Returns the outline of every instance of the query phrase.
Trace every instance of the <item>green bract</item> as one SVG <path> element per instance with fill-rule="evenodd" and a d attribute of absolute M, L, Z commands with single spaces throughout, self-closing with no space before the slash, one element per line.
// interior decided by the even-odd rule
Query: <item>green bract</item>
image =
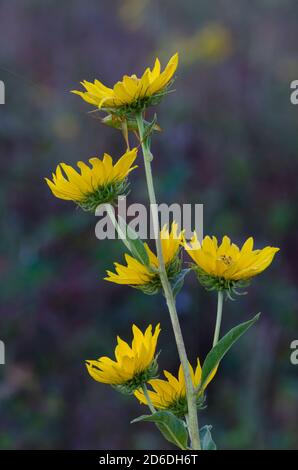
<path fill-rule="evenodd" d="M 158 363 L 157 361 L 159 352 L 148 367 L 148 368 L 137 374 L 130 380 L 120 385 L 113 385 L 113 389 L 114 388 L 121 393 L 127 395 L 132 395 L 136 390 L 140 388 L 151 379 L 157 378 L 158 374 Z"/>

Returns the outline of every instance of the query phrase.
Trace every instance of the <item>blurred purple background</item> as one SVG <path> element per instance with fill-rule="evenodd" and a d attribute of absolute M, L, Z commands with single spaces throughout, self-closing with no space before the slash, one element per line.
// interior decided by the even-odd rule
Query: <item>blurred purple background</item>
<path fill-rule="evenodd" d="M 224 305 L 223 332 L 262 310 L 261 321 L 229 352 L 208 392 L 208 408 L 201 413 L 200 424 L 213 424 L 213 436 L 220 449 L 271 448 L 298 449 L 298 368 L 290 364 L 290 342 L 298 338 L 297 294 L 298 261 L 297 232 L 298 108 L 290 104 L 290 81 L 298 79 L 297 38 L 298 7 L 294 0 L 223 1 L 173 0 L 57 1 L 11 0 L 0 3 L 0 78 L 6 85 L 6 104 L 0 107 L 0 143 L 1 165 L 0 205 L 2 216 L 0 264 L 1 289 L 0 337 L 6 343 L 6 366 L 0 366 L 0 447 L 4 449 L 163 449 L 166 445 L 155 428 L 149 423 L 130 425 L 131 420 L 146 411 L 135 399 L 123 397 L 107 386 L 96 383 L 87 374 L 83 360 L 113 353 L 117 334 L 130 341 L 130 324 L 135 321 L 141 327 L 162 322 L 160 367 L 176 372 L 178 360 L 166 308 L 161 296 L 148 297 L 136 290 L 107 283 L 101 279 L 114 260 L 122 261 L 123 248 L 120 242 L 98 241 L 94 235 L 95 217 L 53 197 L 43 179 L 62 161 L 72 164 L 104 152 L 117 156 L 123 152 L 121 133 L 101 125 L 84 102 L 69 92 L 83 79 L 100 79 L 111 85 L 124 74 L 140 73 L 159 56 L 163 63 L 177 50 L 181 58 L 174 92 L 156 109 L 163 132 L 155 136 L 153 147 L 155 158 L 153 164 L 159 202 L 204 203 L 204 232 L 220 236 L 227 234 L 239 244 L 252 234 L 258 247 L 270 244 L 282 248 L 272 267 L 252 283 L 248 295 Z M 202 359 L 210 348 L 215 319 L 216 295 L 205 292 L 191 275 L 177 300 L 190 358 L 194 362 L 198 354 Z M 129 202 L 147 202 L 142 163 L 140 158 L 138 170 L 133 174 Z"/>

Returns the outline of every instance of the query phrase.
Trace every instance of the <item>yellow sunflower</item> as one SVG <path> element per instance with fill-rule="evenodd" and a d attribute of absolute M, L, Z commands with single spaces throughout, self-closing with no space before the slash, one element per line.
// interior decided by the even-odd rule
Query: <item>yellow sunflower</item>
<path fill-rule="evenodd" d="M 187 414 L 187 409 L 186 388 L 183 370 L 181 364 L 180 366 L 177 378 L 169 372 L 165 370 L 163 372 L 166 380 L 158 379 L 151 379 L 149 382 L 153 390 L 148 390 L 149 397 L 154 407 L 158 410 L 167 410 L 172 412 L 176 415 L 181 417 Z M 202 369 L 198 357 L 197 362 L 197 366 L 195 372 L 190 364 L 191 377 L 195 389 L 198 389 L 201 382 Z M 204 401 L 204 391 L 216 373 L 217 369 L 216 367 L 210 375 L 207 382 L 197 395 L 197 406 L 200 407 Z M 136 390 L 134 394 L 141 404 L 147 404 L 147 400 L 142 390 Z"/>
<path fill-rule="evenodd" d="M 165 69 L 161 73 L 161 66 L 158 57 L 152 70 L 148 67 L 140 78 L 135 75 L 130 76 L 126 75 L 111 88 L 107 87 L 96 78 L 93 83 L 85 80 L 80 83 L 85 89 L 85 91 L 72 90 L 72 92 L 82 97 L 88 103 L 100 109 L 103 108 L 111 110 L 124 108 L 127 110 L 141 110 L 148 106 L 157 102 L 165 93 L 173 77 L 178 65 L 178 54 L 176 53 L 169 61 Z"/>
<path fill-rule="evenodd" d="M 93 379 L 99 382 L 111 385 L 126 393 L 131 393 L 138 388 L 144 383 L 157 375 L 156 349 L 158 337 L 160 333 L 160 323 L 155 328 L 154 334 L 152 331 L 152 325 L 148 326 L 144 334 L 136 325 L 132 325 L 133 339 L 131 346 L 126 342 L 122 340 L 118 335 L 117 340 L 117 345 L 115 349 L 115 360 L 105 357 L 101 357 L 96 360 L 87 360 L 86 363 L 87 370 Z"/>
<path fill-rule="evenodd" d="M 206 236 L 200 244 L 195 232 L 189 244 L 184 240 L 184 248 L 195 263 L 194 268 L 197 273 L 200 282 L 208 289 L 225 290 L 232 290 L 237 286 L 241 287 L 247 285 L 250 279 L 264 271 L 271 263 L 279 248 L 268 246 L 262 249 L 253 250 L 254 242 L 252 237 L 248 238 L 241 249 L 235 244 L 231 242 L 230 237 L 224 236 L 220 245 L 215 237 Z"/>
<path fill-rule="evenodd" d="M 149 262 L 146 266 L 129 254 L 125 254 L 126 266 L 118 263 L 114 263 L 116 273 L 107 270 L 108 276 L 103 279 L 118 284 L 129 285 L 133 287 L 139 288 L 146 293 L 156 293 L 160 287 L 160 280 L 158 272 L 159 266 L 159 262 L 157 257 L 145 242 L 144 245 L 147 253 Z M 160 233 L 163 257 L 169 278 L 172 279 L 177 275 L 181 267 L 181 261 L 179 254 L 183 233 L 178 233 L 178 224 L 173 221 L 170 233 L 166 224 L 163 228 Z"/>
<path fill-rule="evenodd" d="M 105 153 L 103 158 L 94 157 L 89 159 L 90 166 L 80 160 L 77 164 L 80 172 L 75 170 L 72 166 L 62 163 L 57 166 L 56 173 L 52 173 L 52 180 L 45 178 L 46 181 L 52 192 L 57 198 L 74 201 L 84 209 L 94 211 L 99 204 L 114 202 L 119 195 L 123 195 L 126 191 L 128 186 L 127 177 L 130 172 L 138 166 L 132 166 L 137 156 L 137 147 L 132 150 L 127 152 L 114 164 L 111 156 Z"/>

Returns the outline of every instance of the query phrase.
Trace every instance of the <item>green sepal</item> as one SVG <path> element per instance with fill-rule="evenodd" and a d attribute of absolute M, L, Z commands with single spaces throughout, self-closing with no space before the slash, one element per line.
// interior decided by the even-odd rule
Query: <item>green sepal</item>
<path fill-rule="evenodd" d="M 113 388 L 119 392 L 125 395 L 132 395 L 136 390 L 141 388 L 143 384 L 147 383 L 149 380 L 154 379 L 158 377 L 158 364 L 157 359 L 158 361 L 159 352 L 153 360 L 147 369 L 137 374 L 130 380 L 122 384 L 112 385 Z"/>
<path fill-rule="evenodd" d="M 187 413 L 188 415 L 188 408 L 187 399 L 185 395 L 181 395 L 183 396 L 178 396 L 173 402 L 168 404 L 167 406 L 167 410 L 179 418 L 183 418 Z M 196 401 L 196 406 L 198 411 L 202 410 L 206 408 L 205 401 L 205 397 L 204 393 L 199 393 L 201 394 L 197 394 Z"/>
<path fill-rule="evenodd" d="M 160 279 L 160 275 L 157 271 L 147 284 L 132 286 L 137 289 L 148 295 L 154 295 L 158 293 L 162 288 L 162 284 Z M 175 283 L 175 281 L 179 275 L 181 271 L 182 261 L 179 250 L 176 255 L 166 266 L 166 270 L 168 278 L 171 283 Z M 154 272 L 152 268 L 152 272 Z"/>
<path fill-rule="evenodd" d="M 202 372 L 201 383 L 199 388 L 203 389 L 210 375 L 214 369 L 220 362 L 225 355 L 231 347 L 260 317 L 260 313 L 259 313 L 249 321 L 240 324 L 229 331 L 226 335 L 222 337 L 219 341 L 211 350 L 206 357 L 202 368 Z"/>
<path fill-rule="evenodd" d="M 149 283 L 142 285 L 140 285 L 130 286 L 138 290 L 141 290 L 144 294 L 149 295 L 154 295 L 158 294 L 162 286 L 161 287 L 161 283 L 159 275 L 156 275 Z"/>
<path fill-rule="evenodd" d="M 108 203 L 113 205 L 117 203 L 117 198 L 128 194 L 129 183 L 126 177 L 124 180 L 111 182 L 94 190 L 94 192 L 88 194 L 82 201 L 78 201 L 77 203 L 79 207 L 86 211 L 90 211 L 94 212 L 99 205 Z"/>
<path fill-rule="evenodd" d="M 199 430 L 201 446 L 202 450 L 217 450 L 216 444 L 215 443 L 212 438 L 211 433 L 212 426 L 210 425 L 206 425 Z"/>
<path fill-rule="evenodd" d="M 166 440 L 173 444 L 182 450 L 186 450 L 188 445 L 188 434 L 185 422 L 177 417 L 169 411 L 158 411 L 150 415 L 143 415 L 133 420 L 131 423 L 135 423 L 145 421 L 154 422 Z"/>
<path fill-rule="evenodd" d="M 233 295 L 243 295 L 244 293 L 239 292 L 238 289 L 243 289 L 249 286 L 251 282 L 251 279 L 233 280 L 226 279 L 223 277 L 216 277 L 211 275 L 207 273 L 195 264 L 190 264 L 195 273 L 200 284 L 208 291 L 222 291 L 226 292 L 227 297 L 233 300 Z"/>
<path fill-rule="evenodd" d="M 149 107 L 158 105 L 164 97 L 172 91 L 170 89 L 175 79 L 172 79 L 164 88 L 153 95 L 137 99 L 132 103 L 117 107 L 113 108 L 105 107 L 100 108 L 99 111 L 103 111 L 108 113 L 119 118 L 134 119 L 136 114 L 145 111 Z"/>

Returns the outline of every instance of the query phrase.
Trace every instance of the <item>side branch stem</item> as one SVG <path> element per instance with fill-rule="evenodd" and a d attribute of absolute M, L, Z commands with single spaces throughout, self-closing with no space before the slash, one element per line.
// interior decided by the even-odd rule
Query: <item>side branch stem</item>
<path fill-rule="evenodd" d="M 151 401 L 146 384 L 145 383 L 142 385 L 142 389 L 147 402 L 147 404 L 152 414 L 154 414 L 156 410 L 155 409 Z"/>
<path fill-rule="evenodd" d="M 128 241 L 127 243 L 127 238 L 116 218 L 114 209 L 112 205 L 110 204 L 105 204 L 105 207 L 107 212 L 114 227 L 117 232 L 119 237 L 129 251 L 130 251 L 130 247 Z"/>
<path fill-rule="evenodd" d="M 213 347 L 218 343 L 220 331 L 221 323 L 222 319 L 223 301 L 224 295 L 222 291 L 218 291 L 217 309 L 217 313 L 215 329 L 213 343 Z"/>

